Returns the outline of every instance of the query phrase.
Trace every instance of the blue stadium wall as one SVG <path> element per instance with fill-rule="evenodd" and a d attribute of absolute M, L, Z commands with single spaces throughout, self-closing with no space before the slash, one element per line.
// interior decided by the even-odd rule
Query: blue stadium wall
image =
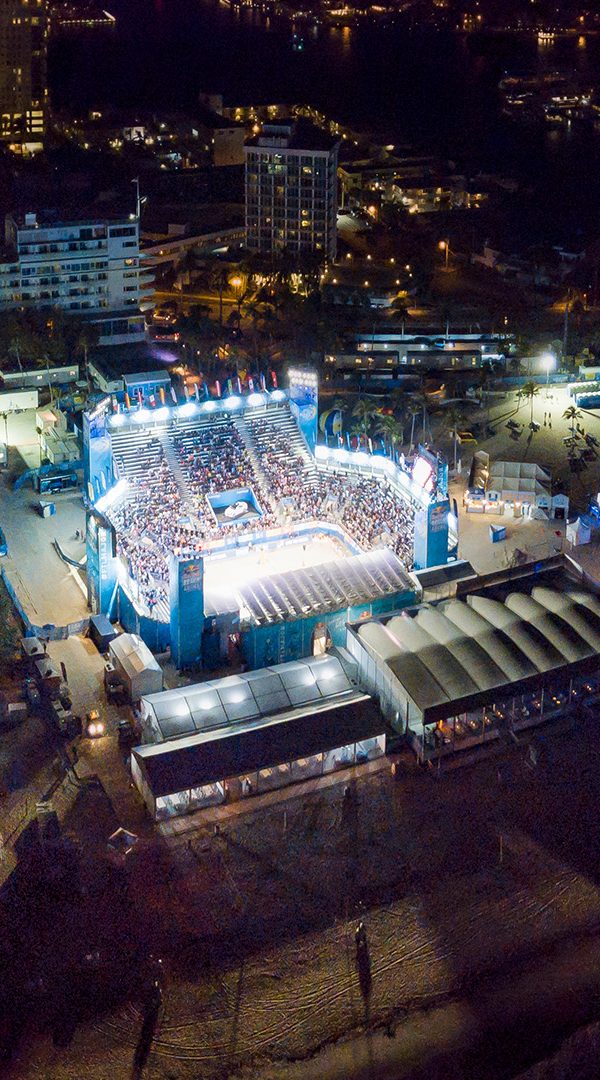
<path fill-rule="evenodd" d="M 313 640 L 315 629 L 323 624 L 327 627 L 333 644 L 342 647 L 346 642 L 346 623 L 370 615 L 386 614 L 413 605 L 417 600 L 415 591 L 409 590 L 330 613 L 322 613 L 316 616 L 281 622 L 269 626 L 253 627 L 241 632 L 241 652 L 250 669 L 256 669 L 309 656 L 313 651 Z"/>
<path fill-rule="evenodd" d="M 112 617 L 119 621 L 125 631 L 137 634 L 153 652 L 161 653 L 166 651 L 170 644 L 170 628 L 169 624 L 150 618 L 139 613 L 121 585 L 117 585 L 116 606 Z"/>

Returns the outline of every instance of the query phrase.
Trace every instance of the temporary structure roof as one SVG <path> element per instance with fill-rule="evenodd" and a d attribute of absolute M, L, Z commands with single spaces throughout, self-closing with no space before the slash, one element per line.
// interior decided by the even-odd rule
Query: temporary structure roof
<path fill-rule="evenodd" d="M 132 753 L 155 798 L 308 757 L 384 734 L 386 726 L 376 702 L 357 690 L 349 695 L 323 700 L 318 707 L 301 708 L 272 717 L 262 717 L 233 726 L 229 729 L 200 732 L 161 744 L 136 747 Z"/>
<path fill-rule="evenodd" d="M 490 467 L 487 490 L 497 491 L 502 499 L 526 502 L 535 502 L 536 497 L 550 494 L 551 480 L 550 475 L 536 463 L 496 461 Z"/>
<path fill-rule="evenodd" d="M 303 706 L 311 708 L 333 698 L 350 697 L 357 692 L 336 655 L 326 655 L 321 657 L 303 659 L 251 672 L 169 690 L 143 697 L 141 704 L 144 729 L 144 742 L 156 743 L 261 718 Z"/>
<path fill-rule="evenodd" d="M 287 618 L 308 616 L 343 609 L 396 593 L 414 590 L 414 585 L 397 556 L 388 547 L 306 568 L 259 578 L 246 583 L 240 589 L 240 601 L 256 625 L 270 624 Z"/>
<path fill-rule="evenodd" d="M 567 677 L 579 671 L 590 670 L 600 664 L 600 600 L 583 589 L 564 590 L 536 583 L 529 591 L 520 591 L 515 587 L 501 599 L 487 595 L 469 594 L 465 600 L 453 598 L 434 605 L 425 604 L 384 621 L 374 620 L 360 624 L 356 632 L 366 646 L 391 672 L 402 688 L 402 693 L 422 715 L 424 722 L 431 722 L 513 694 L 537 688 L 544 675 Z"/>
<path fill-rule="evenodd" d="M 162 685 L 162 671 L 154 656 L 140 637 L 134 634 L 125 633 L 120 635 L 111 641 L 109 645 L 109 651 L 111 659 L 115 667 L 127 683 L 132 700 L 136 700 L 146 693 L 158 690 Z"/>

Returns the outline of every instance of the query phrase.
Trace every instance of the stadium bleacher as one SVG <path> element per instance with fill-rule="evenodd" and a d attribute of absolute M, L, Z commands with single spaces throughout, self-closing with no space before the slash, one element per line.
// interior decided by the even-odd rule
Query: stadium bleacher
<path fill-rule="evenodd" d="M 183 556 L 201 552 L 207 540 L 256 529 L 256 521 L 219 524 L 206 496 L 232 489 L 247 488 L 254 492 L 262 511 L 260 526 L 263 530 L 292 521 L 319 520 L 340 525 L 364 552 L 383 545 L 392 549 L 408 569 L 412 564 L 414 510 L 388 486 L 374 479 L 332 474 L 319 470 L 287 403 L 258 408 L 233 418 L 227 416 L 175 419 L 153 428 L 116 432 L 112 437 L 117 473 L 129 481 L 128 493 L 108 511 L 117 532 L 118 552 L 124 557 L 148 610 L 160 618 L 168 617 L 168 556 L 172 552 Z"/>

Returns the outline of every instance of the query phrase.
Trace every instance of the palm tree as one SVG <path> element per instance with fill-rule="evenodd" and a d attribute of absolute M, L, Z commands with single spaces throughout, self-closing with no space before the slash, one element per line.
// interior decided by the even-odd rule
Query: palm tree
<path fill-rule="evenodd" d="M 418 411 L 422 413 L 422 439 L 425 441 L 428 424 L 428 409 L 429 399 L 425 393 L 423 392 L 413 395 L 413 401 L 418 407 Z"/>
<path fill-rule="evenodd" d="M 403 432 L 400 425 L 394 416 L 385 414 L 379 416 L 375 429 L 375 433 L 381 435 L 391 450 L 390 456 L 394 458 L 394 449 L 395 445 L 400 444 Z"/>
<path fill-rule="evenodd" d="M 398 423 L 401 432 L 399 442 L 404 444 L 404 432 L 407 416 L 407 398 L 404 390 L 394 390 L 391 395 L 391 400 L 390 404 L 393 411 L 393 415 Z"/>
<path fill-rule="evenodd" d="M 211 291 L 217 291 L 219 299 L 219 325 L 222 326 L 223 322 L 223 292 L 228 286 L 228 271 L 226 266 L 217 266 L 211 271 L 210 280 L 210 285 Z"/>
<path fill-rule="evenodd" d="M 457 457 L 458 435 L 458 430 L 465 422 L 465 418 L 463 412 L 454 405 L 447 410 L 447 416 L 453 438 L 453 450 L 454 472 L 457 470 Z"/>
<path fill-rule="evenodd" d="M 362 431 L 366 438 L 372 420 L 376 416 L 378 411 L 376 403 L 371 398 L 360 398 L 355 404 L 352 410 L 352 416 L 356 418 L 357 422 L 362 425 Z"/>
<path fill-rule="evenodd" d="M 75 347 L 75 353 L 82 356 L 83 362 L 83 370 L 84 378 L 90 387 L 90 381 L 88 364 L 89 350 L 98 344 L 99 336 L 99 328 L 97 324 L 89 323 L 84 323 L 80 328 Z"/>
<path fill-rule="evenodd" d="M 492 378 L 493 373 L 491 367 L 486 364 L 479 369 L 478 376 L 478 383 L 481 403 L 483 404 L 484 393 L 488 388 Z M 486 426 L 489 424 L 490 416 L 490 409 L 489 394 L 485 393 L 485 404 Z"/>
<path fill-rule="evenodd" d="M 349 431 L 350 437 L 357 437 L 359 449 L 362 447 L 362 443 L 363 437 L 366 437 L 363 428 L 362 424 L 360 422 L 356 422 L 351 425 Z"/>
<path fill-rule="evenodd" d="M 186 247 L 175 264 L 176 278 L 183 291 L 184 285 L 192 286 L 192 273 L 197 269 L 197 261 L 195 247 Z"/>
<path fill-rule="evenodd" d="M 533 422 L 533 414 L 534 398 L 538 395 L 540 387 L 532 381 L 529 381 L 522 386 L 520 392 L 521 396 L 526 399 L 529 399 L 531 412 L 530 415 L 530 421 Z"/>
<path fill-rule="evenodd" d="M 22 341 L 21 336 L 18 332 L 11 340 L 7 351 L 9 356 L 14 356 L 16 360 L 19 371 L 23 370 L 21 359 L 21 353 Z"/>
<path fill-rule="evenodd" d="M 571 431 L 571 435 L 574 439 L 576 431 L 576 421 L 577 423 L 581 420 L 583 413 L 575 406 L 571 404 L 563 413 L 563 418 L 570 422 Z"/>
<path fill-rule="evenodd" d="M 421 406 L 414 400 L 408 404 L 408 413 L 411 417 L 411 424 L 410 447 L 411 453 L 414 446 L 414 433 L 416 417 L 421 414 Z"/>
<path fill-rule="evenodd" d="M 223 338 L 223 330 L 209 318 L 210 309 L 207 305 L 198 304 L 191 307 L 187 315 L 180 315 L 176 324 L 176 328 L 180 334 L 188 365 L 194 363 L 197 371 L 211 370 L 214 366 L 214 356 Z"/>

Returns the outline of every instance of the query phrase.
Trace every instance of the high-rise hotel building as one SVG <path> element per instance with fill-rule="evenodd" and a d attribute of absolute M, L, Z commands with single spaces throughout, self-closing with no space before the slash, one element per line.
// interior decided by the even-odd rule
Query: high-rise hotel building
<path fill-rule="evenodd" d="M 33 153 L 42 149 L 45 130 L 48 94 L 46 68 L 48 25 L 46 0 L 0 0 L 0 142 L 7 144 L 17 153 Z"/>
<path fill-rule="evenodd" d="M 283 121 L 264 124 L 260 133 L 245 143 L 245 187 L 246 243 L 250 251 L 260 253 L 279 253 L 286 251 L 293 256 L 311 252 L 322 253 L 324 261 L 334 261 L 336 256 L 337 186 L 337 165 L 339 141 L 312 125 Z"/>

